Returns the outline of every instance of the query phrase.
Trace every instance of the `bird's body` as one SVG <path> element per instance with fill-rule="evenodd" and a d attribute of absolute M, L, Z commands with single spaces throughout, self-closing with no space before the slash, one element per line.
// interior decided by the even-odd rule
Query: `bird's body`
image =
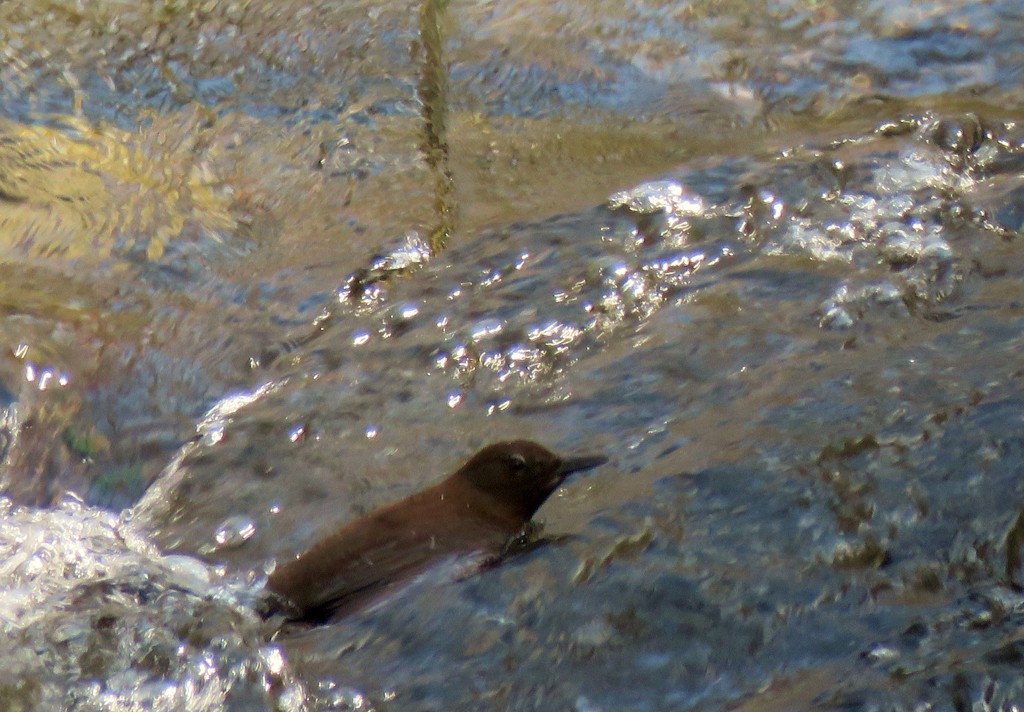
<path fill-rule="evenodd" d="M 516 441 L 487 446 L 449 478 L 400 502 L 388 505 L 340 528 L 291 561 L 280 566 L 271 574 L 266 587 L 291 605 L 291 618 L 320 623 L 366 604 L 392 584 L 409 579 L 441 559 L 473 554 L 496 558 L 569 473 L 602 464 L 605 458 L 593 457 L 562 459 L 535 443 Z"/>

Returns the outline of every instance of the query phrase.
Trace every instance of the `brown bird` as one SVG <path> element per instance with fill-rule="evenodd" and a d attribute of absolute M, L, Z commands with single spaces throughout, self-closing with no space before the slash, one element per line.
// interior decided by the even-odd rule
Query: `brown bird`
<path fill-rule="evenodd" d="M 499 556 L 545 501 L 571 473 L 596 467 L 608 460 L 600 456 L 561 458 L 543 447 L 530 441 L 513 441 L 486 446 L 446 480 L 403 500 L 386 506 L 340 528 L 291 561 L 279 566 L 270 576 L 266 587 L 287 602 L 285 613 L 291 620 L 321 623 L 372 602 L 386 588 L 421 573 L 437 561 L 454 556 L 477 554 L 493 559 Z"/>

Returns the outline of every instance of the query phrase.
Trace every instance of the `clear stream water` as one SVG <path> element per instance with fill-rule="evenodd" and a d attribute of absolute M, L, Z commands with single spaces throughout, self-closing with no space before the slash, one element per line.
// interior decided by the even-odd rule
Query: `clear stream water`
<path fill-rule="evenodd" d="M 1017 3 L 779 1 L 431 3 L 51 0 L 0 4 L 0 653 L 0 710 L 1012 710 L 1024 705 L 1024 443 L 1022 229 L 1024 222 L 1024 12 Z M 564 452 L 601 451 L 611 462 L 566 484 L 540 512 L 542 544 L 470 579 L 440 567 L 372 609 L 308 633 L 283 635 L 257 613 L 266 572 L 331 528 L 436 481 L 484 443 L 524 436 Z"/>

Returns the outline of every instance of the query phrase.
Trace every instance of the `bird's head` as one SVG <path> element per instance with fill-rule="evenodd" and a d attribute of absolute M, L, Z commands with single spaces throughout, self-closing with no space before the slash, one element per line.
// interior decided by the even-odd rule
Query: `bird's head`
<path fill-rule="evenodd" d="M 526 522 L 571 473 L 594 468 L 608 460 L 602 456 L 579 456 L 562 458 L 540 445 L 529 441 L 521 440 L 493 444 L 484 448 L 471 458 L 454 476 L 463 479 L 477 490 L 490 496 L 504 506 L 509 507 Z"/>

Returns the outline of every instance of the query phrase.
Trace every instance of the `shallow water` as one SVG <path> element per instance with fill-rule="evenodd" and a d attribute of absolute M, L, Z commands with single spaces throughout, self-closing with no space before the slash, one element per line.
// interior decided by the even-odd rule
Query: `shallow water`
<path fill-rule="evenodd" d="M 1022 180 L 1020 9 L 1013 3 L 866 3 L 780 2 L 428 4 L 315 3 L 76 3 L 58 1 L 0 4 L 0 478 L 7 496 L 0 515 L 0 708 L 15 710 L 855 709 L 1010 709 L 1024 703 L 1019 675 L 1024 491 L 1021 484 Z M 312 632 L 283 635 L 258 615 L 265 571 L 330 528 L 436 481 L 484 443 L 527 436 L 562 451 L 603 451 L 611 463 L 567 483 L 541 511 L 543 544 L 469 579 L 440 567 L 372 609 Z"/>

